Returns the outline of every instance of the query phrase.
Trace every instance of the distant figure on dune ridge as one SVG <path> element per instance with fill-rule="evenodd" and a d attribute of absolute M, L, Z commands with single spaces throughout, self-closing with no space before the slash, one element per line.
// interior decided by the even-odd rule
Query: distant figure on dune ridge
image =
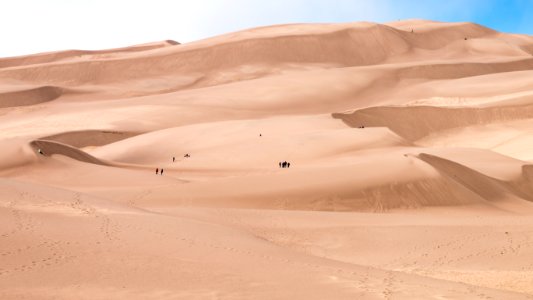
<path fill-rule="evenodd" d="M 159 170 L 160 169 L 156 168 L 156 175 L 159 174 Z"/>
<path fill-rule="evenodd" d="M 173 159 L 173 162 L 175 162 L 175 157 L 171 158 Z"/>
<path fill-rule="evenodd" d="M 162 167 L 160 174 L 161 175 L 163 175 L 163 171 L 164 171 Z"/>
<path fill-rule="evenodd" d="M 283 162 L 282 163 L 282 168 L 286 168 L 287 164 L 287 162 L 285 161 Z"/>
<path fill-rule="evenodd" d="M 260 132 L 259 137 L 262 137 L 262 134 Z"/>
<path fill-rule="evenodd" d="M 287 163 L 287 168 L 290 168 L 290 162 Z"/>
<path fill-rule="evenodd" d="M 282 162 L 279 162 L 279 168 L 282 168 Z"/>

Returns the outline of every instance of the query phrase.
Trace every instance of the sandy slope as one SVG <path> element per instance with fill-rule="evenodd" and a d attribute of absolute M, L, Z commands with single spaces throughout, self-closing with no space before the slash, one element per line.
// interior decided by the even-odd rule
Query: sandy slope
<path fill-rule="evenodd" d="M 533 37 L 499 33 L 475 24 L 409 20 L 391 23 L 297 24 L 255 28 L 186 44 L 169 41 L 102 51 L 68 51 L 0 59 L 0 299 L 533 299 L 533 188 L 532 139 Z M 279 168 L 278 162 L 291 161 L 290 169 Z M 155 175 L 155 168 L 164 169 L 164 175 Z"/>

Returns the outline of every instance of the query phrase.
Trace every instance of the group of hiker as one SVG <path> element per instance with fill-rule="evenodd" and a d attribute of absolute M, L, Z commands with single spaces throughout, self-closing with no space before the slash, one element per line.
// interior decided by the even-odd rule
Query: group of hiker
<path fill-rule="evenodd" d="M 191 155 L 187 153 L 183 156 L 186 158 L 189 158 L 190 156 Z M 176 158 L 174 157 L 172 157 L 172 161 L 175 162 L 176 160 Z"/>
<path fill-rule="evenodd" d="M 157 168 L 156 169 L 156 175 L 163 175 L 164 170 L 162 167 L 161 169 Z M 187 153 L 183 156 L 186 158 L 190 158 L 190 154 Z M 176 157 L 172 157 L 172 162 L 175 162 L 176 161 Z"/>
<path fill-rule="evenodd" d="M 284 161 L 283 162 L 279 162 L 279 167 L 282 168 L 290 168 L 290 162 Z"/>
<path fill-rule="evenodd" d="M 278 162 L 279 168 L 290 168 L 291 163 L 286 161 Z M 156 175 L 163 175 L 164 170 L 162 167 L 161 169 L 157 168 L 156 169 Z M 186 153 L 183 157 L 185 158 L 189 158 L 191 157 L 190 154 Z M 172 157 L 172 162 L 174 162 L 176 161 L 176 157 Z M 262 135 L 260 132 L 259 137 L 262 137 Z M 364 128 L 364 126 L 362 126 L 358 128 Z"/>

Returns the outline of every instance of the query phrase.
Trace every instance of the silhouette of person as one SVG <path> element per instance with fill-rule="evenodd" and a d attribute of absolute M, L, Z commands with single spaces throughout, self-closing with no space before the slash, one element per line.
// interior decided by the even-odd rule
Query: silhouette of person
<path fill-rule="evenodd" d="M 175 162 L 175 157 L 173 157 L 173 162 Z"/>
<path fill-rule="evenodd" d="M 287 168 L 290 168 L 290 162 L 287 163 Z"/>
<path fill-rule="evenodd" d="M 161 175 L 163 175 L 163 171 L 164 171 L 162 167 L 160 174 Z"/>
<path fill-rule="evenodd" d="M 159 172 L 159 169 L 157 167 L 156 170 L 156 176 Z"/>
<path fill-rule="evenodd" d="M 261 132 L 259 136 L 261 137 L 262 136 Z"/>
<path fill-rule="evenodd" d="M 279 168 L 282 168 L 282 162 L 279 162 Z"/>
<path fill-rule="evenodd" d="M 282 164 L 282 168 L 286 168 L 287 164 L 287 163 L 285 160 Z"/>

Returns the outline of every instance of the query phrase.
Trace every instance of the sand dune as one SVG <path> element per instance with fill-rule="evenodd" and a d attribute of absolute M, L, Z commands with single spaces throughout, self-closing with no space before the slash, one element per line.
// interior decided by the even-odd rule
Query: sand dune
<path fill-rule="evenodd" d="M 393 28 L 385 25 L 369 23 L 351 23 L 353 24 L 312 26 L 300 25 L 288 25 L 286 33 L 281 35 L 276 29 L 274 35 L 261 33 L 268 30 L 244 32 L 230 37 L 203 41 L 177 47 L 164 47 L 146 54 L 142 52 L 122 58 L 98 59 L 87 61 L 59 63 L 53 66 L 23 66 L 0 70 L 0 77 L 27 80 L 34 82 L 76 85 L 81 84 L 110 82 L 123 80 L 193 72 L 212 73 L 239 68 L 241 74 L 246 66 L 257 67 L 267 74 L 272 67 L 290 64 L 301 65 L 311 64 L 332 67 L 364 66 L 382 63 L 409 52 L 401 61 L 416 61 L 417 56 L 413 49 L 424 50 L 436 50 L 429 56 L 435 59 L 442 58 L 442 47 L 456 41 L 464 42 L 465 35 L 474 38 L 496 35 L 492 30 L 473 24 L 449 25 L 420 35 Z M 519 57 L 515 52 L 499 53 L 497 57 Z M 464 58 L 468 57 L 468 48 L 457 49 Z M 533 41 L 515 46 L 519 49 L 530 47 Z M 485 53 L 476 53 L 476 57 L 488 55 L 494 57 L 489 48 Z M 529 54 L 523 51 L 522 56 Z M 501 37 L 493 36 L 496 40 Z"/>
<path fill-rule="evenodd" d="M 494 299 L 531 299 L 533 295 L 533 188 L 533 145 L 532 106 L 533 36 L 500 33 L 473 23 L 446 23 L 421 20 L 406 20 L 384 24 L 363 22 L 343 24 L 291 24 L 254 28 L 184 44 L 168 41 L 100 51 L 64 51 L 0 59 L 0 299 Z M 282 161 L 291 162 L 290 168 L 280 168 Z"/>

